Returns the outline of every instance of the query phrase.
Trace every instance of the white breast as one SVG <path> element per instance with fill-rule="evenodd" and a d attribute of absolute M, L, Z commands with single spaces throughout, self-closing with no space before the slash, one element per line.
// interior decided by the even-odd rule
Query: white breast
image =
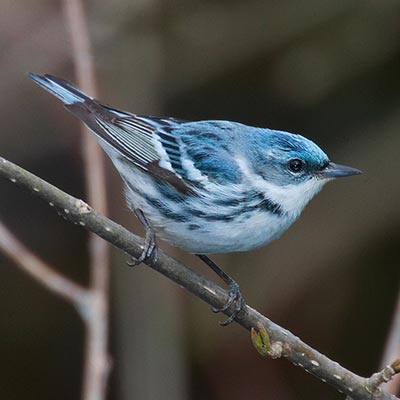
<path fill-rule="evenodd" d="M 176 223 L 171 221 L 159 231 L 159 236 L 175 245 L 184 249 L 189 252 L 202 254 L 217 253 L 224 253 L 246 251 L 263 246 L 276 239 L 287 230 L 293 221 L 288 216 L 282 217 L 276 216 L 269 213 L 258 211 L 245 214 L 235 219 L 228 222 L 220 221 L 206 222 L 194 219 L 191 223 Z M 196 226 L 195 230 L 192 226 Z"/>

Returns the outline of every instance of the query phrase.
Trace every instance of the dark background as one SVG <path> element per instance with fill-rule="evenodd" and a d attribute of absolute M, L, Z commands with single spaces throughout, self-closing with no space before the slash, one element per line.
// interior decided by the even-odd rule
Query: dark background
<path fill-rule="evenodd" d="M 378 369 L 399 286 L 400 192 L 399 174 L 400 124 L 400 2 L 396 0 L 345 1 L 321 0 L 293 1 L 118 0 L 112 1 L 85 1 L 102 101 L 139 114 L 169 115 L 186 119 L 226 119 L 304 134 L 322 146 L 334 161 L 363 169 L 364 175 L 330 183 L 306 209 L 299 221 L 278 241 L 258 251 L 219 256 L 214 259 L 240 282 L 246 301 L 327 355 L 357 373 L 367 375 Z M 207 306 L 158 274 L 143 266 L 133 270 L 126 267 L 126 255 L 113 250 L 111 313 L 111 350 L 113 362 L 109 399 L 290 399 L 342 399 L 338 393 L 285 361 L 262 360 L 254 350 L 247 332 L 234 325 L 222 329 Z M 74 195 L 85 198 L 78 122 L 54 99 L 40 90 L 26 78 L 26 71 L 55 74 L 74 81 L 70 44 L 60 2 L 49 0 L 34 1 L 2 0 L 0 16 L 0 154 Z M 80 392 L 84 327 L 73 309 L 33 281 L 0 254 L 0 399 L 77 399 Z M 0 218 L 40 256 L 80 283 L 87 282 L 86 232 L 61 220 L 49 207 L 7 182 L 1 181 Z M 107 159 L 110 216 L 131 229 L 142 232 L 124 203 L 120 179 Z M 194 257 L 163 245 L 170 253 L 204 273 L 208 273 Z"/>

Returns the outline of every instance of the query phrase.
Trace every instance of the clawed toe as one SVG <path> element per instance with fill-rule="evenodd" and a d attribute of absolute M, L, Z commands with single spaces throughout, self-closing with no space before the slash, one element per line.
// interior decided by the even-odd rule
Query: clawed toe
<path fill-rule="evenodd" d="M 228 318 L 224 322 L 219 322 L 221 326 L 226 326 L 233 322 L 234 319 L 239 317 L 240 311 L 244 310 L 245 302 L 239 286 L 236 282 L 232 282 L 229 286 L 229 297 L 227 302 L 220 308 L 212 307 L 212 311 L 216 313 L 219 312 L 225 312 L 230 309 L 233 304 L 234 306 L 232 312 Z"/>
<path fill-rule="evenodd" d="M 146 231 L 146 235 L 145 237 L 143 250 L 141 254 L 138 258 L 131 256 L 131 260 L 127 262 L 128 266 L 133 267 L 138 265 L 143 262 L 153 266 L 157 261 L 158 255 L 158 251 L 156 243 L 155 235 L 150 226 L 143 212 L 139 209 L 135 209 L 134 211 L 139 220 L 144 226 Z"/>
<path fill-rule="evenodd" d="M 138 258 L 131 256 L 130 260 L 126 262 L 128 266 L 133 267 L 138 265 L 142 263 L 147 263 L 151 262 L 151 264 L 153 264 L 157 262 L 158 256 L 158 249 L 156 245 L 155 241 L 154 241 L 144 248 L 141 254 Z"/>
<path fill-rule="evenodd" d="M 240 313 L 245 310 L 245 304 L 244 299 L 241 293 L 239 285 L 215 263 L 208 257 L 203 254 L 196 254 L 199 258 L 209 266 L 229 287 L 229 297 L 227 302 L 221 308 L 212 307 L 212 311 L 216 313 L 219 312 L 225 312 L 230 309 L 234 305 L 233 309 L 226 321 L 220 322 L 220 325 L 225 326 L 230 324 L 235 319 L 240 317 Z"/>

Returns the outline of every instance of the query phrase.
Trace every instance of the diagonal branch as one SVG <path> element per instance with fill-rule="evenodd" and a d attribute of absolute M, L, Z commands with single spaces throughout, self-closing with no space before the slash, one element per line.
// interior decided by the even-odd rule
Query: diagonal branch
<path fill-rule="evenodd" d="M 235 321 L 246 329 L 257 328 L 261 323 L 265 328 L 272 342 L 279 342 L 282 347 L 282 356 L 311 374 L 330 385 L 353 400 L 394 400 L 398 398 L 378 388 L 381 381 L 379 374 L 369 378 L 363 378 L 344 368 L 312 348 L 290 332 L 276 324 L 249 306 L 246 306 L 244 315 Z M 61 215 L 74 224 L 82 226 L 134 257 L 138 257 L 142 253 L 141 239 L 116 223 L 110 220 L 94 210 L 84 202 L 71 196 L 25 170 L 0 157 L 0 176 L 9 180 L 24 189 L 29 190 L 47 203 L 52 203 L 56 209 Z M 203 277 L 166 254 L 160 250 L 157 262 L 151 267 L 164 275 L 214 307 L 220 307 L 225 304 L 228 298 L 228 293 L 216 284 Z"/>
<path fill-rule="evenodd" d="M 88 297 L 88 291 L 56 271 L 33 253 L 27 248 L 6 228 L 4 224 L 0 220 L 0 250 L 20 266 L 22 270 L 30 275 L 52 292 L 57 295 L 70 302 L 79 309 L 85 304 Z"/>

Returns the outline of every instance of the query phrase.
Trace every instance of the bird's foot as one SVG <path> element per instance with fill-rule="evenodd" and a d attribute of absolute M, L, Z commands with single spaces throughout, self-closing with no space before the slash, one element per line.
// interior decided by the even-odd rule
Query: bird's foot
<path fill-rule="evenodd" d="M 223 306 L 218 308 L 216 307 L 212 307 L 212 311 L 216 313 L 221 312 L 225 312 L 231 308 L 233 304 L 234 307 L 231 313 L 227 319 L 223 322 L 219 322 L 221 326 L 226 326 L 233 322 L 233 320 L 240 317 L 240 313 L 245 310 L 245 302 L 242 294 L 240 290 L 240 287 L 237 282 L 233 281 L 229 283 L 229 297 L 227 301 Z"/>
<path fill-rule="evenodd" d="M 156 263 L 158 258 L 158 249 L 155 240 L 151 241 L 150 243 L 146 243 L 146 239 L 145 242 L 143 250 L 139 257 L 137 257 L 131 256 L 129 261 L 126 262 L 129 267 L 133 267 L 138 265 L 142 263 L 146 263 L 150 265 L 152 265 Z"/>
<path fill-rule="evenodd" d="M 156 240 L 154 233 L 150 227 L 151 226 L 146 226 L 146 236 L 144 240 L 143 248 L 142 253 L 139 257 L 135 257 L 131 256 L 131 260 L 126 263 L 131 267 L 138 265 L 143 262 L 149 265 L 153 265 L 157 262 L 158 254 L 158 250 Z"/>
<path fill-rule="evenodd" d="M 135 213 L 137 216 L 140 222 L 144 225 L 145 229 L 145 238 L 142 252 L 140 256 L 136 258 L 137 257 L 131 256 L 131 260 L 127 262 L 128 266 L 132 267 L 138 265 L 143 262 L 153 266 L 157 262 L 158 254 L 158 250 L 155 235 L 142 211 L 138 209 L 135 209 Z"/>
<path fill-rule="evenodd" d="M 241 311 L 245 312 L 245 302 L 240 290 L 239 284 L 232 278 L 227 274 L 214 262 L 207 256 L 203 254 L 196 254 L 199 258 L 209 266 L 229 287 L 229 297 L 226 303 L 221 307 L 212 307 L 212 312 L 226 312 L 231 309 L 232 306 L 234 306 L 232 311 L 226 321 L 220 322 L 220 325 L 225 326 L 230 324 L 234 319 L 239 318 Z"/>

